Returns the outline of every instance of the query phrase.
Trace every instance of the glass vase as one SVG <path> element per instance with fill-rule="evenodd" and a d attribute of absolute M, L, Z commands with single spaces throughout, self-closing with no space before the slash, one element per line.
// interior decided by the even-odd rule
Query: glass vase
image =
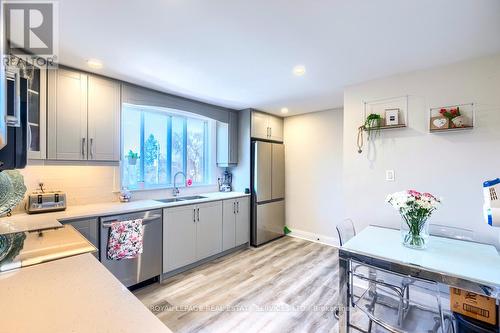
<path fill-rule="evenodd" d="M 403 217 L 401 224 L 401 238 L 403 245 L 409 248 L 416 249 L 425 249 L 427 246 L 429 238 L 429 228 L 427 219 L 409 219 Z"/>

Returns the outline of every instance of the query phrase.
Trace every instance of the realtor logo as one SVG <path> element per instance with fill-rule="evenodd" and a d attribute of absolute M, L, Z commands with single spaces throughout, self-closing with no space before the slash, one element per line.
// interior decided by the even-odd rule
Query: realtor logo
<path fill-rule="evenodd" d="M 8 54 L 23 58 L 25 60 L 30 59 L 32 60 L 37 57 L 41 57 L 48 61 L 56 59 L 58 42 L 57 44 L 57 3 L 50 1 L 3 1 L 4 22 L 5 22 L 4 28 L 6 39 L 6 54 Z"/>

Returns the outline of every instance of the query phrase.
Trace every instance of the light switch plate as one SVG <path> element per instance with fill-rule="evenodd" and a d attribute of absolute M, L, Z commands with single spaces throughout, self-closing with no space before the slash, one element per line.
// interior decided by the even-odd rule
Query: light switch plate
<path fill-rule="evenodd" d="M 386 181 L 395 181 L 395 171 L 393 170 L 386 170 Z"/>

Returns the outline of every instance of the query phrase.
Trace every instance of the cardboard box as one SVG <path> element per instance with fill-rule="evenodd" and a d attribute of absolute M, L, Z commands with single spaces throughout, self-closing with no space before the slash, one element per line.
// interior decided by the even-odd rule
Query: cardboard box
<path fill-rule="evenodd" d="M 480 295 L 460 289 L 454 288 L 450 288 L 450 307 L 453 312 L 456 312 L 465 316 L 494 325 L 497 323 L 497 312 L 496 301 L 495 299 Z"/>

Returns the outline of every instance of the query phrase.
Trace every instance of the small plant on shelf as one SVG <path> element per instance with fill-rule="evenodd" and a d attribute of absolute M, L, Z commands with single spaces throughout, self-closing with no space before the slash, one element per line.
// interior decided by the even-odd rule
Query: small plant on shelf
<path fill-rule="evenodd" d="M 373 113 L 368 115 L 363 126 L 364 130 L 368 131 L 368 138 L 372 138 L 374 134 L 378 134 L 380 130 L 382 123 L 382 119 L 381 115 Z"/>
<path fill-rule="evenodd" d="M 131 165 L 136 165 L 138 158 L 139 160 L 139 155 L 131 150 L 129 150 L 128 154 L 126 156 L 128 160 L 128 164 Z"/>

